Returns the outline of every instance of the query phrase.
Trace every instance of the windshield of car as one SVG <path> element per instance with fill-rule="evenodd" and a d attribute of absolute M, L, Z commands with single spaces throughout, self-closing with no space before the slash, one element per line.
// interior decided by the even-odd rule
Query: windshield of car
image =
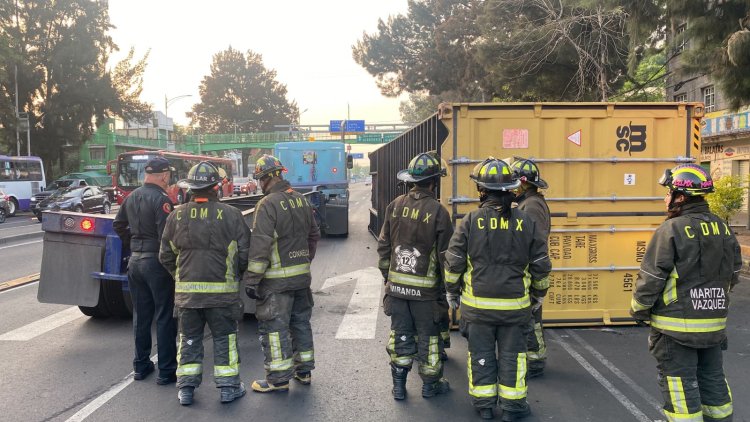
<path fill-rule="evenodd" d="M 65 188 L 58 191 L 51 196 L 54 198 L 58 198 L 69 199 L 79 197 L 84 188 L 78 187 L 71 188 Z"/>

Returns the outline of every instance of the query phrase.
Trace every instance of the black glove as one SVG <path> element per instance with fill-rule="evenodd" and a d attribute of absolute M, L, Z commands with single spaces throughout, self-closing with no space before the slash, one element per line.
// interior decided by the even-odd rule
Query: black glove
<path fill-rule="evenodd" d="M 260 298 L 257 291 L 257 285 L 253 285 L 247 284 L 245 286 L 245 292 L 247 296 L 251 299 L 257 300 L 260 299 Z"/>

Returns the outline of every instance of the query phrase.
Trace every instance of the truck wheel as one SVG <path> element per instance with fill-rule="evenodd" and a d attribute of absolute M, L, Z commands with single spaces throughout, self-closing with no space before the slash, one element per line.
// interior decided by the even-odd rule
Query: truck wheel
<path fill-rule="evenodd" d="M 99 297 L 97 305 L 92 307 L 80 306 L 78 307 L 84 315 L 89 316 L 95 318 L 109 318 L 111 315 L 107 306 L 106 302 L 104 298 L 104 289 L 102 285 L 99 292 Z"/>
<path fill-rule="evenodd" d="M 0 223 L 4 223 L 6 219 L 6 213 L 4 209 L 0 208 Z"/>
<path fill-rule="evenodd" d="M 120 318 L 130 318 L 132 315 L 132 302 L 130 292 L 122 290 L 122 283 L 118 281 L 108 280 L 102 280 L 101 290 L 106 300 L 107 307 L 110 315 Z"/>

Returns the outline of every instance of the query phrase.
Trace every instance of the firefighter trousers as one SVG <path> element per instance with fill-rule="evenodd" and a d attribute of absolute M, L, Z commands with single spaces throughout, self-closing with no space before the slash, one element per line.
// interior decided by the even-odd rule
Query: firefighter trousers
<path fill-rule="evenodd" d="M 511 325 L 490 325 L 472 322 L 466 325 L 468 333 L 468 361 L 469 393 L 475 408 L 494 408 L 499 398 L 501 407 L 505 412 L 524 412 L 528 407 L 527 396 L 526 373 L 527 369 L 526 340 L 527 324 Z"/>
<path fill-rule="evenodd" d="M 310 372 L 315 366 L 312 329 L 310 323 L 314 302 L 310 288 L 282 292 L 264 292 L 262 299 L 257 301 L 256 316 L 258 320 L 258 326 L 261 337 L 261 345 L 264 355 L 264 366 L 266 373 L 266 379 L 269 383 L 276 384 L 287 382 L 292 378 L 295 372 Z"/>
<path fill-rule="evenodd" d="M 238 346 L 238 322 L 236 306 L 213 308 L 177 308 L 179 337 L 177 357 L 178 361 L 177 374 L 177 387 L 198 387 L 202 381 L 202 365 L 204 353 L 203 341 L 205 324 L 209 327 L 213 339 L 214 353 L 214 378 L 217 387 L 240 386 L 239 367 L 240 360 Z"/>
<path fill-rule="evenodd" d="M 547 353 L 543 330 L 542 315 L 542 307 L 540 306 L 537 310 L 533 312 L 529 323 L 527 337 L 527 347 L 528 371 L 541 372 L 544 370 L 546 361 Z"/>
<path fill-rule="evenodd" d="M 426 301 L 406 300 L 387 295 L 384 298 L 384 312 L 391 317 L 391 328 L 389 341 L 386 349 L 394 366 L 410 369 L 416 356 L 419 374 L 422 380 L 426 384 L 437 382 L 443 377 L 443 364 L 440 358 L 440 353 L 444 350 L 440 327 L 441 317 L 443 309 L 436 300 Z"/>
<path fill-rule="evenodd" d="M 678 343 L 671 337 L 652 329 L 649 339 L 649 352 L 657 359 L 658 383 L 665 401 L 663 412 L 669 421 L 731 421 L 733 412 L 731 393 L 723 371 L 722 351 L 720 345 L 707 348 L 691 348 Z"/>

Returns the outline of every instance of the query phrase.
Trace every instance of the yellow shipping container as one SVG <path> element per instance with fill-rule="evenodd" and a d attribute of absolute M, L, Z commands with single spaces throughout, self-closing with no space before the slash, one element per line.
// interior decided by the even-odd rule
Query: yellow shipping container
<path fill-rule="evenodd" d="M 447 127 L 448 135 L 439 147 L 442 158 L 450 164 L 450 176 L 441 179 L 440 198 L 456 221 L 479 204 L 476 185 L 468 178 L 474 166 L 489 156 L 499 158 L 520 157 L 533 159 L 539 165 L 541 177 L 550 185 L 544 193 L 552 214 L 552 231 L 549 241 L 549 251 L 552 262 L 551 285 L 543 311 L 546 325 L 566 325 L 623 324 L 632 323 L 628 311 L 635 280 L 647 244 L 656 228 L 665 219 L 664 188 L 655 183 L 665 170 L 679 164 L 695 162 L 700 153 L 700 121 L 703 116 L 703 105 L 699 103 L 496 103 L 486 104 L 456 103 L 441 105 L 437 118 Z"/>

